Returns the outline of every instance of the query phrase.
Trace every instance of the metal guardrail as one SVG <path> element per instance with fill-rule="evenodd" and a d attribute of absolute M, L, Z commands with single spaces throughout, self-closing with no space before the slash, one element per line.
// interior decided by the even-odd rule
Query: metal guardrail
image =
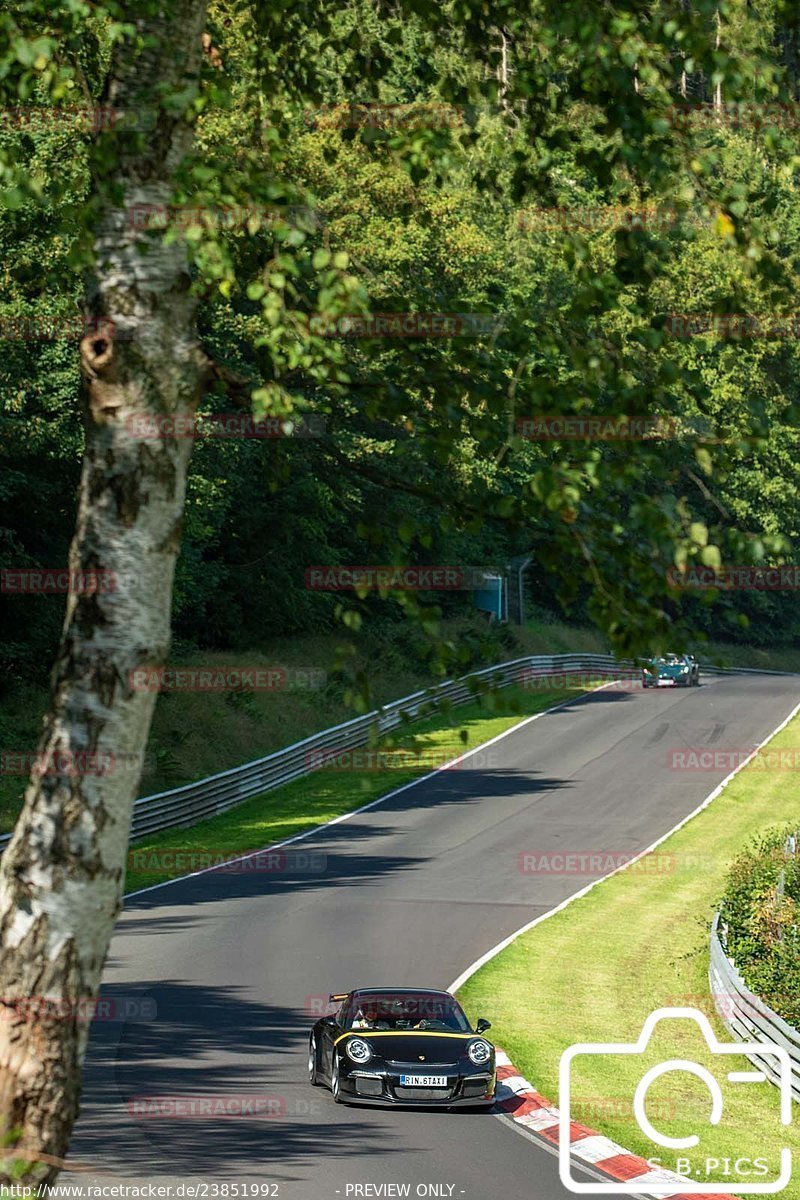
<path fill-rule="evenodd" d="M 800 1104 L 800 1033 L 785 1021 L 758 997 L 748 989 L 733 961 L 728 957 L 724 947 L 724 924 L 717 913 L 712 924 L 709 981 L 714 1002 L 721 1019 L 734 1039 L 740 1041 L 772 1043 L 786 1049 L 790 1057 L 792 1074 L 792 1096 Z M 760 1056 L 754 1052 L 746 1056 L 776 1085 L 780 1082 L 773 1058 Z"/>
<path fill-rule="evenodd" d="M 610 655 L 573 653 L 528 656 L 477 671 L 460 679 L 448 681 L 431 689 L 421 690 L 362 716 L 320 732 L 264 757 L 195 782 L 139 799 L 135 803 L 130 840 L 137 840 L 170 828 L 185 828 L 224 812 L 246 800 L 309 774 L 325 765 L 325 757 L 367 745 L 373 734 L 386 732 L 398 726 L 404 718 L 433 712 L 445 702 L 456 705 L 472 700 L 484 683 L 494 687 L 503 687 L 540 676 L 545 677 L 564 673 L 585 674 L 587 679 L 618 678 L 635 670 L 633 662 L 620 662 Z M 0 850 L 9 842 L 10 835 L 0 835 Z M 704 668 L 708 674 L 722 669 Z"/>

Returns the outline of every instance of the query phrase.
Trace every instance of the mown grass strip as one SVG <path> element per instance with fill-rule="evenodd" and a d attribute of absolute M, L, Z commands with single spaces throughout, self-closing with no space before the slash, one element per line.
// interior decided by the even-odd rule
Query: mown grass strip
<path fill-rule="evenodd" d="M 479 1012 L 493 1021 L 492 1037 L 505 1049 L 521 1072 L 553 1102 L 559 1103 L 559 1058 L 570 1045 L 585 1042 L 635 1042 L 649 1013 L 661 1007 L 693 1007 L 708 1015 L 720 1041 L 730 1041 L 711 999 L 708 979 L 709 929 L 730 862 L 753 835 L 776 822 L 800 821 L 800 789 L 793 773 L 749 765 L 705 809 L 646 858 L 605 882 L 516 940 L 466 982 L 458 994 L 470 1012 Z M 669 1137 L 701 1136 L 701 1146 L 683 1151 L 659 1149 L 641 1131 L 633 1115 L 632 1100 L 638 1081 L 648 1066 L 674 1058 L 695 1060 L 725 1082 L 726 1067 L 703 1049 L 697 1027 L 686 1021 L 663 1026 L 647 1057 L 601 1057 L 585 1062 L 573 1087 L 573 1116 L 644 1158 L 659 1156 L 665 1169 L 676 1170 L 680 1156 L 690 1161 L 694 1180 L 734 1185 L 773 1179 L 781 1146 L 796 1144 L 796 1130 L 779 1125 L 777 1089 L 769 1084 L 734 1084 L 723 1086 L 726 1108 L 721 1124 L 709 1126 L 710 1095 L 704 1083 L 684 1073 L 663 1079 L 652 1091 L 652 1123 Z M 770 750 L 798 746 L 800 718 L 796 718 L 770 742 Z M 800 1198 L 800 1172 L 782 1194 L 787 1200 Z M 717 1160 L 718 1166 L 706 1172 L 706 1159 Z"/>
<path fill-rule="evenodd" d="M 561 686 L 553 679 L 554 686 L 540 688 L 514 687 L 457 708 L 450 716 L 440 713 L 409 724 L 403 733 L 404 741 L 413 736 L 420 761 L 409 764 L 400 751 L 389 752 L 397 764 L 374 770 L 342 770 L 327 766 L 304 778 L 253 798 L 224 814 L 188 828 L 166 831 L 130 846 L 125 889 L 128 893 L 202 868 L 213 854 L 214 861 L 260 849 L 315 827 L 363 805 L 423 775 L 439 765 L 509 729 L 526 717 L 545 711 L 565 699 L 585 694 L 586 689 Z"/>

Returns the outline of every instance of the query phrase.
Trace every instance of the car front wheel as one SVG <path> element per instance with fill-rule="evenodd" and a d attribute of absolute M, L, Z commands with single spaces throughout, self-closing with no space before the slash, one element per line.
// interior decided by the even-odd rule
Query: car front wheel
<path fill-rule="evenodd" d="M 308 1069 L 309 1080 L 312 1086 L 320 1086 L 317 1063 L 317 1050 L 314 1036 L 312 1035 L 309 1042 Z"/>
<path fill-rule="evenodd" d="M 331 1075 L 331 1090 L 335 1103 L 342 1103 L 340 1073 L 338 1057 L 334 1051 Z"/>

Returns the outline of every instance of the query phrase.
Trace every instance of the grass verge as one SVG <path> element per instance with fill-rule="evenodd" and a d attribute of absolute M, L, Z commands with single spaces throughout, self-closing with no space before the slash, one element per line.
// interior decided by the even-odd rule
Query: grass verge
<path fill-rule="evenodd" d="M 473 976 L 459 992 L 470 1012 L 479 1012 L 493 1020 L 493 1036 L 525 1076 L 556 1104 L 560 1055 L 571 1045 L 583 1042 L 634 1042 L 650 1012 L 662 1006 L 688 1006 L 706 1012 L 720 1041 L 730 1041 L 710 999 L 707 971 L 710 924 L 729 863 L 754 833 L 783 820 L 800 820 L 800 792 L 786 774 L 747 766 L 709 806 L 644 860 L 610 879 L 524 935 Z M 733 1185 L 774 1179 L 779 1149 L 796 1143 L 796 1133 L 778 1123 L 778 1090 L 768 1083 L 728 1084 L 716 1058 L 704 1051 L 698 1029 L 690 1021 L 661 1024 L 646 1057 L 599 1056 L 576 1064 L 572 1108 L 575 1118 L 645 1158 L 661 1157 L 661 1166 L 674 1171 L 683 1155 L 695 1180 Z M 689 1059 L 707 1067 L 724 1085 L 724 1120 L 714 1129 L 708 1123 L 710 1096 L 703 1082 L 683 1072 L 662 1078 L 651 1091 L 647 1109 L 655 1126 L 671 1137 L 701 1136 L 701 1145 L 689 1150 L 660 1149 L 642 1133 L 632 1114 L 632 1100 L 638 1081 L 648 1066 L 674 1058 Z M 797 717 L 769 744 L 776 749 L 796 746 L 800 728 Z M 794 1200 L 800 1196 L 799 1178 L 780 1194 Z M 736 1058 L 735 1069 L 747 1069 L 746 1059 Z"/>
<path fill-rule="evenodd" d="M 514 687 L 457 708 L 449 716 L 441 712 L 403 727 L 403 744 L 413 737 L 413 756 L 396 747 L 381 757 L 381 770 L 342 770 L 329 766 L 297 781 L 254 798 L 224 814 L 187 829 L 169 830 L 130 847 L 125 888 L 128 892 L 200 869 L 211 854 L 216 859 L 256 850 L 305 831 L 359 807 L 419 777 L 466 750 L 474 748 L 516 725 L 521 719 L 552 707 L 567 697 L 585 694 L 585 688 L 533 689 Z M 174 858 L 181 854 L 179 866 Z"/>

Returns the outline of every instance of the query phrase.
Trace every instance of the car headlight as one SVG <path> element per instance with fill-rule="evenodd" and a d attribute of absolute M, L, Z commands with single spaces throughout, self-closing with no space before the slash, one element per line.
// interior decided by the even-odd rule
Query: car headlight
<path fill-rule="evenodd" d="M 348 1040 L 345 1047 L 347 1055 L 355 1062 L 359 1064 L 364 1064 L 372 1057 L 372 1050 L 369 1044 L 363 1038 L 353 1038 Z"/>
<path fill-rule="evenodd" d="M 470 1043 L 468 1047 L 468 1055 L 474 1065 L 485 1065 L 489 1060 L 492 1053 L 492 1046 L 487 1041 L 480 1039 Z"/>
<path fill-rule="evenodd" d="M 681 673 L 688 673 L 690 669 L 688 665 L 683 665 L 681 668 Z"/>

